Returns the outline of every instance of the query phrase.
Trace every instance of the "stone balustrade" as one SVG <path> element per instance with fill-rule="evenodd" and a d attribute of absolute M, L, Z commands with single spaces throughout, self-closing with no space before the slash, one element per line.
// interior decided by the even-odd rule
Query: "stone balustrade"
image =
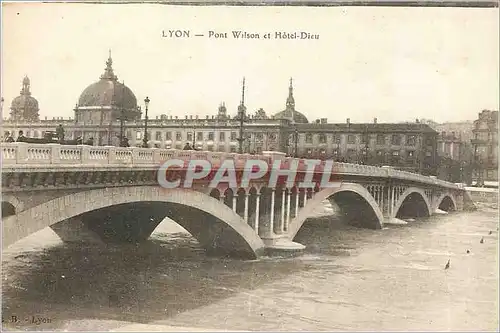
<path fill-rule="evenodd" d="M 8 143 L 2 143 L 2 169 L 16 168 L 18 166 L 29 166 L 38 167 L 49 166 L 53 168 L 57 165 L 66 166 L 70 165 L 87 166 L 92 167 L 97 165 L 110 166 L 159 166 L 165 161 L 171 159 L 179 159 L 184 161 L 197 160 L 209 160 L 213 166 L 217 166 L 226 160 L 234 160 L 236 168 L 243 168 L 247 160 L 262 160 L 271 165 L 274 160 L 281 160 L 283 168 L 298 159 L 299 171 L 305 171 L 307 167 L 306 160 L 287 157 L 277 152 L 264 152 L 266 155 L 257 155 L 201 151 L 191 151 L 171 149 L 123 147 L 107 146 L 96 146 L 80 145 L 74 146 L 54 144 Z M 333 173 L 341 175 L 350 175 L 368 177 L 391 178 L 412 181 L 454 189 L 463 189 L 463 186 L 436 179 L 436 178 L 398 170 L 388 167 L 380 167 L 347 163 L 333 162 Z M 320 161 L 321 163 L 316 170 L 321 170 L 324 166 L 325 161 Z"/>

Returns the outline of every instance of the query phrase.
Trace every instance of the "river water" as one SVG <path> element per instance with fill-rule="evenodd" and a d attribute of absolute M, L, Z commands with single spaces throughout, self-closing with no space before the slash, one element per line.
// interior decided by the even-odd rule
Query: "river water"
<path fill-rule="evenodd" d="M 296 258 L 264 258 L 253 261 L 208 258 L 192 237 L 171 221 L 163 221 L 147 243 L 140 246 L 108 246 L 90 238 L 83 241 L 63 244 L 51 229 L 45 229 L 15 244 L 3 253 L 2 313 L 4 329 L 41 330 L 191 330 L 481 330 L 498 330 L 498 209 L 483 204 L 479 211 L 435 216 L 401 225 L 386 226 L 383 230 L 367 230 L 346 226 L 334 216 L 327 216 L 328 208 L 300 230 L 296 240 L 308 246 L 304 256 Z M 450 258 L 450 269 L 443 269 Z"/>

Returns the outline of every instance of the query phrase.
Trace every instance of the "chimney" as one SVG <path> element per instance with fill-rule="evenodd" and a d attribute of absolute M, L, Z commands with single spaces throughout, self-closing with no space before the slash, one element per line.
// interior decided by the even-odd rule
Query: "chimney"
<path fill-rule="evenodd" d="M 157 121 L 159 118 L 158 114 L 156 117 Z"/>
<path fill-rule="evenodd" d="M 209 115 L 206 115 L 206 119 L 209 119 Z"/>
<path fill-rule="evenodd" d="M 193 117 L 194 116 L 190 115 L 190 119 L 193 119 Z"/>
<path fill-rule="evenodd" d="M 415 121 L 417 123 L 419 123 L 420 122 L 418 118 L 416 118 Z"/>
<path fill-rule="evenodd" d="M 198 119 L 199 118 L 197 114 L 195 117 L 195 119 Z"/>
<path fill-rule="evenodd" d="M 173 118 L 172 114 L 171 116 L 170 114 L 170 120 L 174 119 Z"/>
<path fill-rule="evenodd" d="M 373 121 L 374 124 L 377 124 L 377 118 L 375 117 Z"/>
<path fill-rule="evenodd" d="M 178 118 L 178 116 L 175 116 L 176 121 Z"/>
<path fill-rule="evenodd" d="M 350 124 L 350 118 L 346 118 L 348 119 L 346 121 L 349 126 Z"/>
<path fill-rule="evenodd" d="M 186 114 L 185 117 L 186 121 L 188 118 L 188 116 Z"/>

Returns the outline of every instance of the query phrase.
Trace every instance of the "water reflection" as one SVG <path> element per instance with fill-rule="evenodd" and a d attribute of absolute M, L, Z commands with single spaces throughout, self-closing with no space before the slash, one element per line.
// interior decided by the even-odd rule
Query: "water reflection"
<path fill-rule="evenodd" d="M 306 223 L 295 239 L 307 246 L 304 257 L 286 259 L 272 258 L 250 261 L 208 258 L 193 238 L 184 232 L 173 232 L 169 223 L 162 224 L 149 241 L 139 246 L 117 246 L 88 241 L 69 243 L 54 242 L 54 235 L 37 236 L 38 246 L 33 242 L 4 255 L 3 312 L 7 327 L 23 329 L 105 330 L 120 327 L 125 323 L 164 324 L 238 330 L 324 330 L 493 329 L 498 326 L 496 311 L 497 277 L 497 210 L 435 217 L 379 230 L 360 229 L 346 225 L 336 218 L 317 218 Z M 28 322 L 8 323 L 11 315 L 53 318 L 50 323 L 38 324 Z M 447 272 L 442 269 L 449 257 L 452 265 Z M 482 236 L 485 244 L 478 243 Z M 53 246 L 41 246 L 52 242 Z"/>

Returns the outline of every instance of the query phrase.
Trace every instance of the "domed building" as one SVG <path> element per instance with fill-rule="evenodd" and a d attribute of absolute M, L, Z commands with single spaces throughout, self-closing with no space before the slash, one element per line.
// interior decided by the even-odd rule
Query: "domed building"
<path fill-rule="evenodd" d="M 34 122 L 39 121 L 39 105 L 37 100 L 31 95 L 30 88 L 30 79 L 25 75 L 22 85 L 22 89 L 19 96 L 15 97 L 12 101 L 11 106 L 10 118 L 12 121 L 23 122 Z"/>
<path fill-rule="evenodd" d="M 138 106 L 136 97 L 132 90 L 122 83 L 118 82 L 118 78 L 114 73 L 112 66 L 111 52 L 105 66 L 105 73 L 100 76 L 100 80 L 88 86 L 81 94 L 74 110 L 76 123 L 80 123 L 106 125 L 120 119 L 122 114 L 125 121 L 141 120 L 141 110 Z"/>
<path fill-rule="evenodd" d="M 289 119 L 293 122 L 298 123 L 309 123 L 306 117 L 301 113 L 295 110 L 295 103 L 293 95 L 293 81 L 290 77 L 289 94 L 286 101 L 286 109 L 282 111 L 275 114 L 274 117 L 276 119 Z"/>

